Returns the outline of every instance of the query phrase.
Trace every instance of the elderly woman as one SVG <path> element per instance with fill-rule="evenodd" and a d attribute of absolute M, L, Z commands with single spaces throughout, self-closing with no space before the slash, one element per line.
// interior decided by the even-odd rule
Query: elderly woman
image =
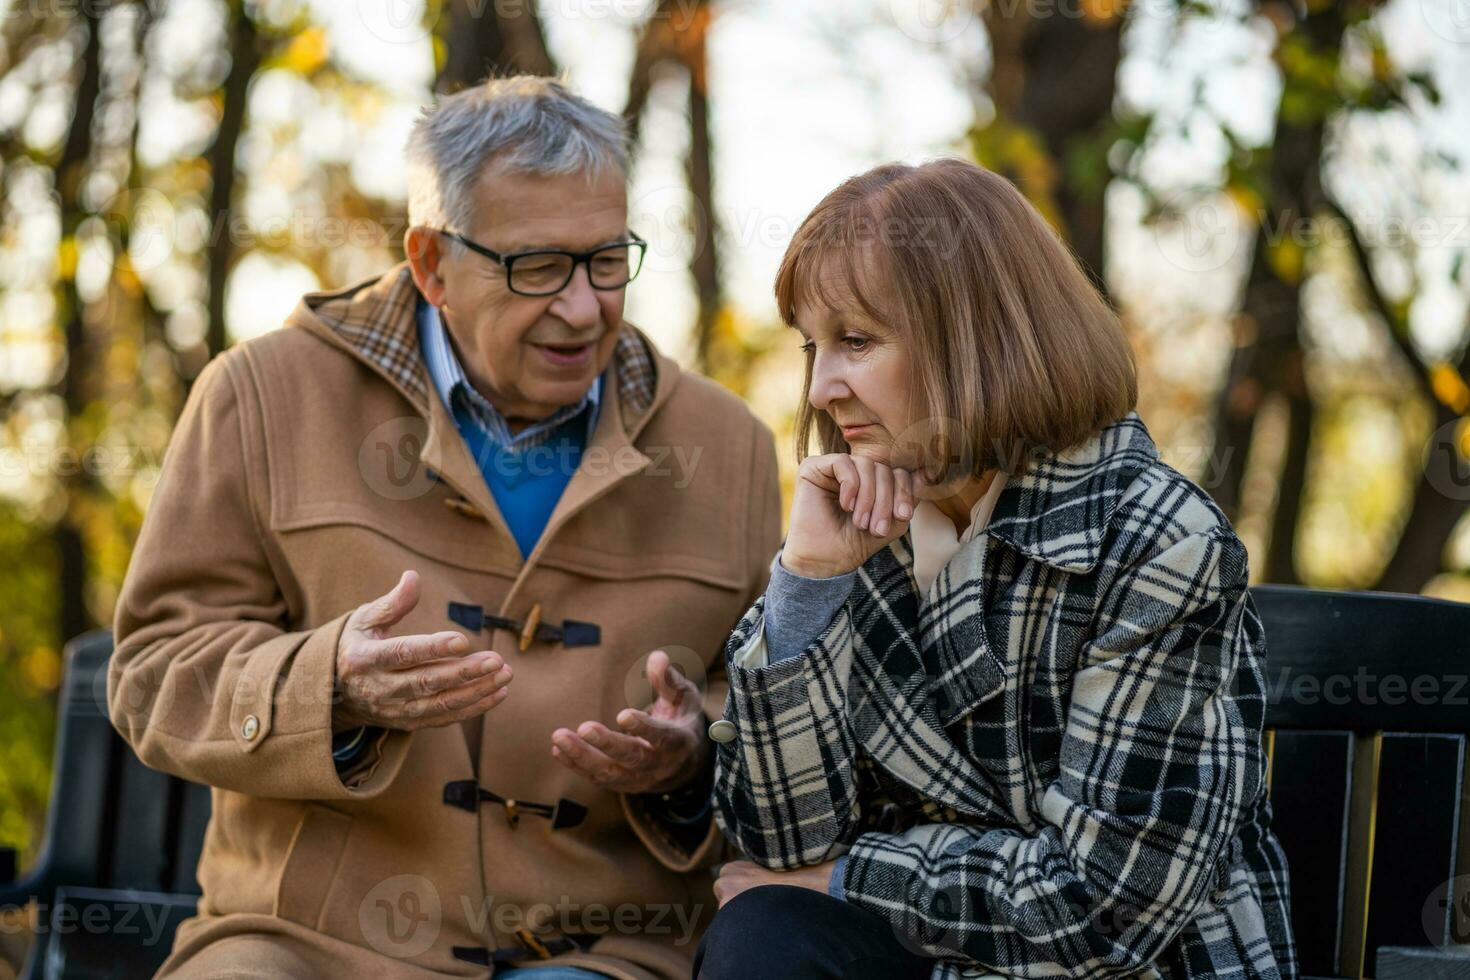
<path fill-rule="evenodd" d="M 814 426 L 823 453 L 801 459 L 787 537 L 768 586 L 727 643 L 730 694 L 718 737 L 717 819 L 750 860 L 726 865 L 716 888 L 722 906 L 695 962 L 699 977 L 1295 977 L 1285 859 L 1271 828 L 1262 743 L 1264 634 L 1247 587 L 1247 552 L 1226 518 L 1200 488 L 1163 461 L 1137 412 L 1135 364 L 1117 319 L 1046 224 L 1010 183 L 972 164 L 948 160 L 918 166 L 885 165 L 848 181 L 824 198 L 795 234 L 776 279 L 781 316 L 800 333 L 808 362 L 797 444 L 803 454 Z"/>

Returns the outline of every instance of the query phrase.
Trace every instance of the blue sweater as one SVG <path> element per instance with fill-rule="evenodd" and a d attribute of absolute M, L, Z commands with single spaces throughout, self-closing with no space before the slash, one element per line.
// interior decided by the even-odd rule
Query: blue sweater
<path fill-rule="evenodd" d="M 600 411 L 601 378 L 596 379 L 586 396 L 579 403 L 568 406 L 512 435 L 505 417 L 470 385 L 436 309 L 420 299 L 418 310 L 420 345 L 433 383 L 456 423 L 524 557 L 530 555 L 577 468 Z"/>

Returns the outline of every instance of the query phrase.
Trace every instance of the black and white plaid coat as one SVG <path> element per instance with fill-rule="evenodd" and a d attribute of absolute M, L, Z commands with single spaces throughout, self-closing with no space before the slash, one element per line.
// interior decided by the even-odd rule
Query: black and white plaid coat
<path fill-rule="evenodd" d="M 1298 971 L 1288 918 L 1287 863 L 1270 826 L 1262 743 L 1265 636 L 1247 585 L 1247 551 L 1204 491 L 1162 461 L 1142 420 L 1133 412 L 1073 451 L 1037 456 L 1003 488 L 988 526 L 948 563 L 923 601 L 916 593 L 907 535 L 867 560 L 842 611 L 801 656 L 749 670 L 730 661 L 726 717 L 736 725 L 736 740 L 718 748 L 717 817 L 724 832 L 753 862 L 787 870 L 848 854 L 843 880 L 847 900 L 887 918 L 909 948 L 938 958 L 933 976 L 1294 978 Z M 763 598 L 746 615 L 727 644 L 730 659 L 763 627 Z"/>

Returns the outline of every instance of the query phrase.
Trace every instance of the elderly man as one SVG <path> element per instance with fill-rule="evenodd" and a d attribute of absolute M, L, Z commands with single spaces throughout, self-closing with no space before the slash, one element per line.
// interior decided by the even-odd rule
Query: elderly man
<path fill-rule="evenodd" d="M 284 329 L 237 346 L 210 363 L 193 388 L 170 447 L 117 608 L 109 697 L 114 723 L 148 765 L 213 786 L 213 814 L 198 871 L 204 895 L 161 976 L 511 976 L 535 962 L 534 977 L 684 978 L 714 904 L 707 871 L 722 847 L 708 807 L 713 761 L 706 726 L 723 711 L 722 642 L 764 586 L 780 523 L 773 438 L 734 396 L 681 370 L 622 318 L 626 284 L 637 275 L 644 245 L 627 223 L 625 142 L 618 120 L 543 78 L 495 80 L 427 108 L 409 140 L 409 261 L 368 282 L 304 297 Z"/>

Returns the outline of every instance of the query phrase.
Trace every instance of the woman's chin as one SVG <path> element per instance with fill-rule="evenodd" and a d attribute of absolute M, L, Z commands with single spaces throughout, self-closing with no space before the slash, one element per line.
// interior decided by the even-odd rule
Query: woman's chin
<path fill-rule="evenodd" d="M 849 444 L 848 452 L 853 456 L 864 458 L 889 467 L 916 471 L 920 464 L 918 457 L 912 452 L 901 451 L 903 447 L 896 447 L 889 441 L 884 441 L 860 439 Z"/>
<path fill-rule="evenodd" d="M 849 444 L 849 454 L 856 457 L 865 459 L 888 466 L 893 466 L 891 449 L 890 445 L 860 440 Z"/>

